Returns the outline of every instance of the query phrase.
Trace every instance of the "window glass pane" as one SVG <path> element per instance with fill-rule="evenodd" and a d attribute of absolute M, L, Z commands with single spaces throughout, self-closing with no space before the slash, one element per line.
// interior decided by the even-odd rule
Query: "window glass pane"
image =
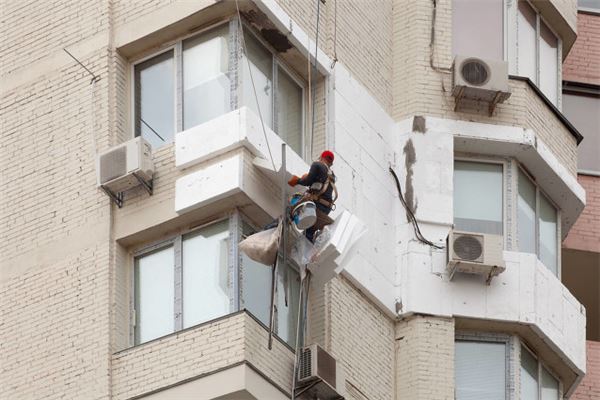
<path fill-rule="evenodd" d="M 520 252 L 526 252 L 536 254 L 536 216 L 535 212 L 536 208 L 536 189 L 533 183 L 519 170 L 518 185 L 518 247 Z"/>
<path fill-rule="evenodd" d="M 455 349 L 455 366 L 456 400 L 504 400 L 506 395 L 505 379 L 506 373 L 506 361 L 505 344 L 498 343 L 457 341 Z"/>
<path fill-rule="evenodd" d="M 523 346 L 521 349 L 521 400 L 538 400 L 538 370 L 537 361 Z"/>
<path fill-rule="evenodd" d="M 246 34 L 245 40 L 252 76 L 256 90 L 256 99 L 254 93 L 252 83 L 245 57 L 242 61 L 242 77 L 243 81 L 242 86 L 242 104 L 248 107 L 258 116 L 260 115 L 258 107 L 259 105 L 265 126 L 272 127 L 273 114 L 272 111 L 272 96 L 273 86 L 272 82 L 273 68 L 273 59 L 271 53 L 264 48 L 252 34 Z"/>
<path fill-rule="evenodd" d="M 249 311 L 263 323 L 268 326 L 270 313 L 270 295 L 269 290 L 271 279 L 271 267 L 262 264 L 252 260 L 241 251 L 241 259 L 242 265 L 241 270 L 241 307 Z M 243 233 L 247 236 L 254 233 L 254 230 L 247 224 L 243 222 Z"/>
<path fill-rule="evenodd" d="M 539 224 L 540 250 L 539 259 L 556 275 L 557 273 L 557 213 L 554 207 L 543 194 L 540 197 Z"/>
<path fill-rule="evenodd" d="M 459 161 L 455 161 L 454 166 L 454 223 L 457 230 L 495 234 L 502 234 L 503 198 L 503 186 L 502 165 Z"/>
<path fill-rule="evenodd" d="M 562 103 L 563 111 L 570 121 L 579 131 L 585 137 L 578 147 L 578 168 L 581 170 L 600 173 L 600 98 L 589 97 L 581 95 L 563 94 Z"/>
<path fill-rule="evenodd" d="M 503 0 L 452 0 L 453 9 L 452 13 L 453 19 L 452 25 L 453 33 L 453 55 L 471 56 L 499 60 L 503 60 Z"/>
<path fill-rule="evenodd" d="M 170 333 L 174 331 L 174 250 L 171 246 L 138 258 L 135 262 L 135 304 L 136 316 L 135 343 L 142 343 Z"/>
<path fill-rule="evenodd" d="M 149 141 L 153 148 L 156 148 L 173 141 L 174 131 L 174 81 L 173 50 L 167 52 L 136 65 L 134 74 L 135 100 L 135 136 L 142 136 Z"/>
<path fill-rule="evenodd" d="M 517 16 L 518 31 L 517 40 L 518 72 L 520 76 L 528 77 L 533 82 L 537 84 L 536 69 L 536 55 L 537 51 L 536 40 L 536 13 L 526 1 L 520 0 L 518 6 L 518 18 Z"/>
<path fill-rule="evenodd" d="M 302 133 L 303 111 L 303 99 L 302 88 L 280 67 L 278 67 L 277 102 L 277 133 L 296 153 L 302 156 Z"/>
<path fill-rule="evenodd" d="M 298 312 L 298 306 L 300 290 L 300 278 L 299 273 L 289 265 L 284 268 L 278 268 L 277 287 L 277 335 L 291 346 L 295 346 L 296 331 Z"/>
<path fill-rule="evenodd" d="M 206 34 L 183 41 L 183 128 L 187 129 L 226 113 L 230 110 L 230 82 L 228 74 L 228 24 Z"/>
<path fill-rule="evenodd" d="M 182 260 L 183 270 L 183 324 L 184 328 L 227 314 L 230 310 L 228 254 L 229 237 L 228 222 L 224 221 L 199 230 L 199 231 L 183 238 Z"/>
<path fill-rule="evenodd" d="M 540 89 L 553 104 L 557 105 L 558 81 L 558 41 L 555 35 L 549 29 L 544 22 L 540 22 Z"/>
<path fill-rule="evenodd" d="M 557 380 L 544 368 L 542 368 L 542 393 L 541 400 L 559 400 L 559 385 Z"/>

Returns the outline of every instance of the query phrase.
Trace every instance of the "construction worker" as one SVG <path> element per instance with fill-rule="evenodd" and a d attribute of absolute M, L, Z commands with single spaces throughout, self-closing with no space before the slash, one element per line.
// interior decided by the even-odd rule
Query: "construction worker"
<path fill-rule="evenodd" d="M 313 162 L 308 173 L 301 178 L 295 175 L 287 182 L 291 186 L 301 185 L 309 188 L 303 197 L 304 201 L 313 201 L 317 209 L 317 216 L 322 213 L 325 217 L 330 213 L 335 206 L 335 202 L 337 198 L 337 190 L 335 186 L 335 175 L 331 169 L 334 159 L 334 155 L 329 149 L 322 152 L 318 161 Z M 324 224 L 318 220 L 316 224 L 305 230 L 305 236 L 313 243 L 315 232 L 323 228 Z M 328 217 L 320 219 L 330 219 Z"/>

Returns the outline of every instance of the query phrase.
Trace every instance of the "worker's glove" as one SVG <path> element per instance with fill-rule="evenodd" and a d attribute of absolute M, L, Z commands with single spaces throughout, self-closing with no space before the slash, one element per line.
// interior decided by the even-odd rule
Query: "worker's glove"
<path fill-rule="evenodd" d="M 297 176 L 295 175 L 294 174 L 288 182 L 288 186 L 289 185 L 293 187 L 297 185 L 300 178 Z"/>

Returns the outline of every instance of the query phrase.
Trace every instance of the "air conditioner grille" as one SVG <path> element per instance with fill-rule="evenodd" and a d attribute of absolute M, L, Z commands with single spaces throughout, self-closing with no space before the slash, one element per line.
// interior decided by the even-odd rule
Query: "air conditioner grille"
<path fill-rule="evenodd" d="M 461 74 L 464 80 L 470 84 L 474 86 L 481 86 L 487 83 L 489 79 L 490 75 L 488 66 L 480 60 L 474 59 L 468 59 L 462 64 L 461 69 Z"/>
<path fill-rule="evenodd" d="M 127 173 L 127 150 L 126 146 L 120 146 L 111 151 L 101 155 L 100 158 L 100 184 L 103 184 L 111 180 L 124 175 Z"/>
<path fill-rule="evenodd" d="M 453 249 L 455 254 L 460 258 L 466 261 L 476 261 L 481 258 L 483 251 L 483 246 L 481 238 L 478 238 L 474 236 L 466 235 L 460 235 L 455 238 L 453 245 Z"/>
<path fill-rule="evenodd" d="M 311 348 L 307 347 L 308 348 L 301 349 L 300 352 L 299 362 L 298 369 L 298 379 L 301 380 L 311 377 L 312 373 L 312 353 Z"/>

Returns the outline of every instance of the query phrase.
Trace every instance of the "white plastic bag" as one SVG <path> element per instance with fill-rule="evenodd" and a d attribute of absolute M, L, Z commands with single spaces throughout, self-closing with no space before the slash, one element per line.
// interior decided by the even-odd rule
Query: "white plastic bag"
<path fill-rule="evenodd" d="M 279 238 L 281 233 L 280 225 L 276 226 L 278 227 L 265 230 L 251 235 L 239 243 L 239 249 L 242 251 L 251 259 L 262 264 L 269 266 L 273 265 L 276 259 L 279 242 Z"/>

